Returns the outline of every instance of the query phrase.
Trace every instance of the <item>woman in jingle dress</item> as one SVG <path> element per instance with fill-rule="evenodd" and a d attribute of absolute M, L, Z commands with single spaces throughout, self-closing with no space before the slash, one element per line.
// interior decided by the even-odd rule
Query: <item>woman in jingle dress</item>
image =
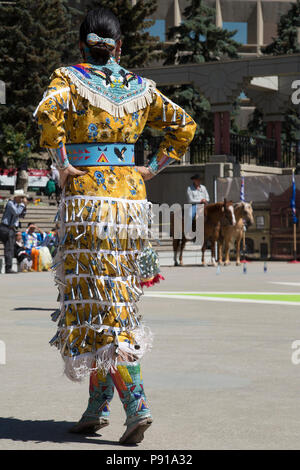
<path fill-rule="evenodd" d="M 75 382 L 90 375 L 89 404 L 80 421 L 70 432 L 93 432 L 109 424 L 110 403 L 116 386 L 126 414 L 126 430 L 119 442 L 125 444 L 139 443 L 152 420 L 143 385 L 139 361 L 151 347 L 152 333 L 142 322 L 135 305 L 142 293 L 137 260 L 147 239 L 151 204 L 147 202 L 144 180 L 150 179 L 172 161 L 179 160 L 186 151 L 196 129 L 196 124 L 187 113 L 157 90 L 154 82 L 139 76 L 119 65 L 122 41 L 119 21 L 111 11 L 101 8 L 88 13 L 80 28 L 80 47 L 83 63 L 56 69 L 51 78 L 51 82 L 35 113 L 41 130 L 41 146 L 48 149 L 59 168 L 61 185 L 63 189 L 58 218 L 60 225 L 59 248 L 54 262 L 55 278 L 59 291 L 60 309 L 52 314 L 52 319 L 58 323 L 57 332 L 50 342 L 58 348 L 64 361 L 66 375 Z M 134 167 L 134 145 L 146 125 L 165 131 L 164 139 L 148 167 Z"/>

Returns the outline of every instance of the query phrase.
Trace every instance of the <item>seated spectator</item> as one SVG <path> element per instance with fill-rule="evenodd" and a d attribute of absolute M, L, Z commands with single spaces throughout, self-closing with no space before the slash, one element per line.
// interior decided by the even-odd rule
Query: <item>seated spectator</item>
<path fill-rule="evenodd" d="M 26 251 L 24 245 L 21 232 L 17 232 L 16 234 L 15 249 L 15 257 L 17 260 L 19 271 L 24 272 L 33 271 L 32 266 L 32 262 L 31 258 Z"/>
<path fill-rule="evenodd" d="M 22 234 L 26 251 L 30 255 L 32 259 L 33 265 L 33 269 L 37 271 L 45 270 L 49 270 L 52 263 L 52 257 L 49 250 L 47 246 L 44 246 L 44 242 L 47 236 L 46 232 L 43 232 L 36 226 L 32 223 L 29 223 L 26 231 Z"/>
<path fill-rule="evenodd" d="M 52 231 L 46 231 L 45 233 L 45 237 L 41 244 L 41 246 L 45 246 L 48 247 L 52 257 L 54 257 L 57 250 L 58 240 L 58 229 L 56 228 L 54 228 L 50 230 Z"/>

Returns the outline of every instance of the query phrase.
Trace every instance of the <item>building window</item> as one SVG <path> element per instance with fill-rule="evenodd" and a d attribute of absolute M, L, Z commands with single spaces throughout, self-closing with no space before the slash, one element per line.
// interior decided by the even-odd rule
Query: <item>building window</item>
<path fill-rule="evenodd" d="M 230 31 L 234 31 L 237 30 L 236 34 L 234 35 L 232 39 L 242 44 L 247 44 L 248 40 L 247 41 L 248 31 L 248 24 L 245 22 L 223 22 L 223 29 L 226 29 Z"/>
<path fill-rule="evenodd" d="M 155 22 L 150 28 L 146 28 L 145 31 L 150 33 L 151 36 L 157 36 L 159 37 L 161 42 L 164 42 L 166 39 L 166 27 L 165 20 L 157 19 L 159 20 L 155 20 Z"/>
<path fill-rule="evenodd" d="M 256 217 L 256 227 L 257 229 L 261 229 L 265 227 L 265 217 L 261 215 Z"/>

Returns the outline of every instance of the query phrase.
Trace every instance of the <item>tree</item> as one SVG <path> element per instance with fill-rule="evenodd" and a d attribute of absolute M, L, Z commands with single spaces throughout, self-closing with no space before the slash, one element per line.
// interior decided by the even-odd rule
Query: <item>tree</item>
<path fill-rule="evenodd" d="M 10 166 L 14 166 L 18 167 L 22 162 L 24 160 L 29 157 L 31 153 L 30 149 L 31 145 L 27 140 L 23 132 L 16 132 L 13 126 L 4 124 L 2 133 L 0 136 L 0 141 L 1 149 L 3 153 L 4 157 L 0 161 L 0 165 L 2 168 Z"/>
<path fill-rule="evenodd" d="M 38 2 L 31 0 L 19 0 L 16 4 L 0 4 L 0 54 L 1 60 L 0 77 L 6 84 L 7 97 L 6 105 L 0 105 L 0 131 L 4 123 L 12 125 L 17 133 L 23 133 L 26 140 L 32 140 L 33 149 L 38 148 L 39 135 L 37 126 L 33 118 L 32 113 L 39 102 L 45 89 L 49 83 L 49 78 L 54 69 L 60 66 L 73 55 L 77 41 L 77 31 L 73 29 L 72 16 L 65 0 L 42 0 Z M 3 154 L 3 148 L 0 148 L 0 154 Z"/>
<path fill-rule="evenodd" d="M 239 44 L 232 39 L 236 31 L 230 32 L 215 26 L 215 9 L 208 6 L 201 0 L 191 0 L 189 5 L 185 9 L 183 14 L 184 19 L 180 25 L 169 29 L 168 35 L 168 39 L 175 41 L 165 51 L 165 58 L 164 65 L 193 63 L 197 64 L 205 62 L 216 61 L 226 58 L 238 58 L 237 49 Z M 192 85 L 189 84 L 178 87 L 172 87 L 164 88 L 165 93 L 186 110 L 194 119 L 198 125 L 197 134 L 204 138 L 213 135 L 213 125 L 209 101 Z"/>
<path fill-rule="evenodd" d="M 277 37 L 268 45 L 262 49 L 263 54 L 276 56 L 286 54 L 294 54 L 300 52 L 300 46 L 298 37 L 298 33 L 300 29 L 300 0 L 297 0 L 296 3 L 292 4 L 290 9 L 286 14 L 282 15 L 277 26 Z M 299 133 L 300 125 L 300 120 L 297 109 L 291 105 L 290 105 L 286 111 L 282 129 L 282 140 L 288 142 L 292 142 L 296 140 Z"/>
<path fill-rule="evenodd" d="M 277 26 L 277 37 L 273 39 L 272 43 L 261 49 L 264 54 L 278 55 L 300 53 L 300 45 L 298 41 L 298 33 L 300 26 L 300 0 L 297 0 L 296 3 L 292 4 L 290 10 L 284 15 L 282 15 Z"/>
<path fill-rule="evenodd" d="M 138 0 L 134 6 L 131 0 L 103 0 L 99 1 L 92 1 L 87 5 L 87 10 L 93 9 L 101 6 L 109 9 L 119 18 L 122 34 L 122 54 L 120 64 L 127 69 L 147 65 L 160 58 L 162 46 L 158 37 L 154 37 L 146 30 L 154 24 L 154 20 L 147 19 L 157 10 L 157 0 Z"/>

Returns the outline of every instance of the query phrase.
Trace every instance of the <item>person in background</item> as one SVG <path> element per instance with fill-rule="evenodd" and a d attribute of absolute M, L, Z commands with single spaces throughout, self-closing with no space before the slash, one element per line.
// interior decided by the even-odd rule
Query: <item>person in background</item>
<path fill-rule="evenodd" d="M 19 269 L 22 272 L 33 271 L 32 266 L 32 262 L 31 258 L 26 251 L 22 237 L 22 233 L 20 231 L 16 233 L 15 252 L 15 259 L 16 257 L 18 263 Z"/>
<path fill-rule="evenodd" d="M 53 181 L 52 176 L 49 175 L 49 178 L 46 185 L 45 189 L 45 193 L 48 197 L 49 200 L 52 199 L 52 195 L 56 194 L 56 184 L 54 180 Z"/>
<path fill-rule="evenodd" d="M 55 224 L 57 225 L 48 232 L 46 232 L 47 238 L 46 236 L 45 240 L 42 242 L 43 246 L 49 247 L 48 248 L 52 257 L 54 257 L 57 251 L 58 242 L 58 238 L 59 224 Z"/>
<path fill-rule="evenodd" d="M 5 208 L 0 226 L 0 240 L 4 245 L 5 269 L 5 273 L 9 274 L 17 272 L 12 270 L 12 262 L 14 254 L 16 230 L 20 227 L 19 218 L 25 217 L 26 212 L 26 208 L 28 203 L 27 197 L 23 190 L 15 190 L 13 197 L 13 200 L 8 201 Z"/>
<path fill-rule="evenodd" d="M 42 249 L 46 254 L 47 259 L 52 259 L 49 249 L 45 246 L 43 246 L 43 242 L 46 240 L 47 234 L 37 227 L 37 226 L 30 222 L 26 231 L 22 235 L 26 251 L 31 257 L 33 265 L 33 270 L 38 271 L 40 267 L 43 269 L 48 269 L 48 265 L 51 261 L 46 266 L 42 263 L 41 267 L 40 264 L 39 259 Z"/>
<path fill-rule="evenodd" d="M 17 174 L 16 189 L 18 190 L 22 190 L 26 193 L 28 189 L 28 179 L 29 181 L 28 174 L 28 160 L 26 156 L 21 162 L 17 170 Z"/>
<path fill-rule="evenodd" d="M 209 204 L 209 195 L 205 186 L 201 184 L 201 179 L 199 174 L 196 174 L 191 177 L 192 183 L 187 189 L 187 195 L 188 203 L 191 204 L 189 211 L 189 215 L 192 231 L 194 234 L 196 227 L 196 219 L 197 209 L 199 208 L 199 204 Z M 194 237 L 194 241 L 196 240 Z"/>

